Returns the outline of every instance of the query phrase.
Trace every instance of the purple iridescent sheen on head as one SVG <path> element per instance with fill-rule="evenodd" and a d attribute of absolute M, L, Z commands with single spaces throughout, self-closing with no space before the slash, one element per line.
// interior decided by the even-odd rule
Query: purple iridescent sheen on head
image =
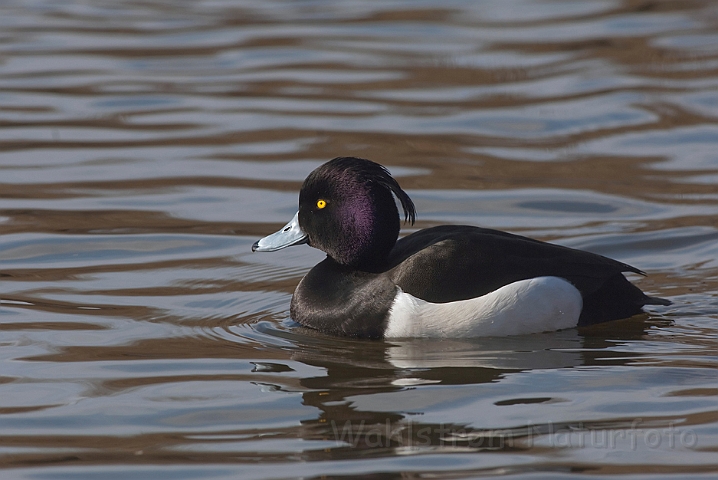
<path fill-rule="evenodd" d="M 399 231 L 398 211 L 391 193 L 396 195 L 402 205 L 407 220 L 414 221 L 415 212 L 413 203 L 384 167 L 368 160 L 349 157 L 339 157 L 321 166 L 307 177 L 300 193 L 299 221 L 303 231 L 309 235 L 309 244 L 324 251 L 337 262 L 361 268 L 372 269 L 381 266 L 396 241 Z M 320 198 L 327 202 L 326 208 L 318 209 L 316 203 Z"/>
<path fill-rule="evenodd" d="M 374 231 L 378 226 L 375 221 L 376 214 L 369 196 L 369 192 L 362 192 L 366 195 L 358 195 L 348 198 L 340 208 L 339 212 L 345 220 L 348 228 L 353 235 L 354 239 L 362 244 L 369 241 Z"/>

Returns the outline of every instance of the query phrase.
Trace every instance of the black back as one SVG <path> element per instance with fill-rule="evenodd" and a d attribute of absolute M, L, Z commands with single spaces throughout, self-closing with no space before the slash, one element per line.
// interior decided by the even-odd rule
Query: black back
<path fill-rule="evenodd" d="M 584 301 L 584 307 L 579 322 L 579 326 L 632 316 L 640 312 L 643 305 L 652 303 L 667 304 L 664 300 L 651 298 L 625 279 L 622 272 L 643 273 L 635 267 L 592 253 L 539 241 L 499 231 L 469 226 L 440 226 L 417 232 L 399 240 L 389 256 L 388 273 L 394 282 L 406 292 L 430 302 L 443 303 L 477 297 L 516 281 L 542 276 L 555 276 L 568 280 L 580 291 Z"/>

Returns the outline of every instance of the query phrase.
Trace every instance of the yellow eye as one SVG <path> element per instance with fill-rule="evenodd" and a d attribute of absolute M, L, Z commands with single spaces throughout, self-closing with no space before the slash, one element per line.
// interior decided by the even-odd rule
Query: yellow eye
<path fill-rule="evenodd" d="M 317 208 L 322 209 L 326 207 L 327 203 L 325 200 L 321 199 L 319 199 L 316 204 Z"/>

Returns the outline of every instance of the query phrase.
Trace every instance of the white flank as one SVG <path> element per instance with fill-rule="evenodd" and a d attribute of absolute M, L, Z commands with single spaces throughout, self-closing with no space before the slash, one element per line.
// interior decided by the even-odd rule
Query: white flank
<path fill-rule="evenodd" d="M 432 303 L 417 298 L 399 289 L 390 310 L 385 338 L 432 337 L 468 337 L 517 335 L 543 332 L 576 327 L 583 304 L 580 292 L 566 280 L 548 276 L 514 282 L 483 296 L 471 299 L 446 303 Z"/>

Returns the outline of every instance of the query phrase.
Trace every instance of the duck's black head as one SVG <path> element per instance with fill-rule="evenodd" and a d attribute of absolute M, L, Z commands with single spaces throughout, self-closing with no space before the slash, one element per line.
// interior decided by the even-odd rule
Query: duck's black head
<path fill-rule="evenodd" d="M 415 219 L 415 208 L 413 202 L 384 167 L 369 160 L 352 157 L 338 157 L 317 168 L 307 177 L 300 191 L 298 217 L 277 233 L 255 243 L 252 250 L 269 251 L 304 242 L 325 252 L 338 263 L 365 270 L 374 270 L 382 265 L 396 242 L 400 228 L 399 213 L 392 194 L 397 197 L 403 208 L 405 219 L 413 223 Z"/>
<path fill-rule="evenodd" d="M 398 198 L 404 211 L 405 220 L 415 221 L 415 209 L 413 203 L 385 167 L 369 160 L 352 157 L 338 157 L 315 169 L 304 182 L 299 197 L 299 225 L 308 236 L 308 244 L 325 252 L 337 262 L 356 267 L 372 268 L 383 263 L 396 242 L 400 228 L 399 214 L 392 193 Z"/>

